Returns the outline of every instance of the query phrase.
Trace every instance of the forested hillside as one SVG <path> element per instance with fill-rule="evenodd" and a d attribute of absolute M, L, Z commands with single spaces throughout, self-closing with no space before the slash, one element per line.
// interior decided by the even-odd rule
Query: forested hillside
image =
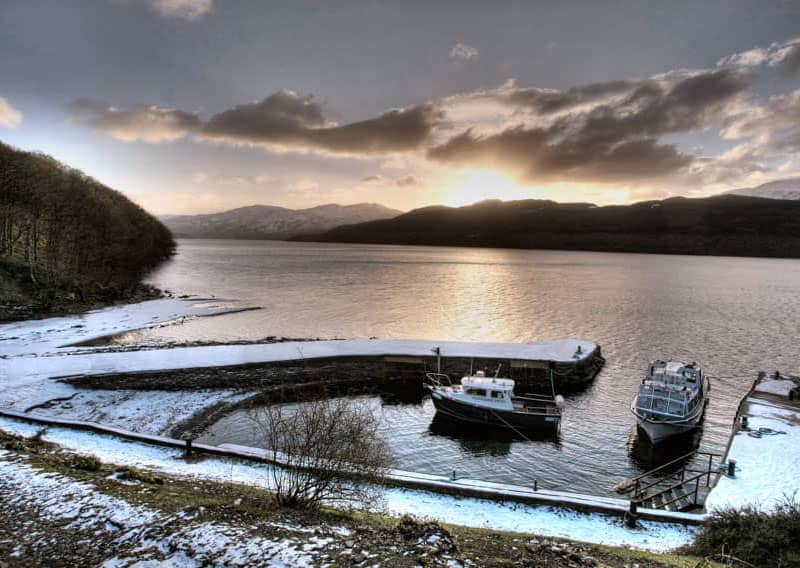
<path fill-rule="evenodd" d="M 126 298 L 137 292 L 142 274 L 173 254 L 175 244 L 169 230 L 156 219 L 120 193 L 46 155 L 21 151 L 0 142 L 0 320 L 28 301 L 45 306 L 68 300 L 79 302 L 106 301 Z"/>

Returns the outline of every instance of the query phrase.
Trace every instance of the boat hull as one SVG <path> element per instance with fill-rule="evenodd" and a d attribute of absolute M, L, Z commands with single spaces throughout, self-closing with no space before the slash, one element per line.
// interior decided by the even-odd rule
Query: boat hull
<path fill-rule="evenodd" d="M 637 423 L 639 428 L 645 432 L 651 442 L 656 443 L 660 442 L 669 438 L 675 436 L 688 432 L 698 427 L 699 421 L 675 424 L 671 423 L 657 422 L 648 421 L 637 417 Z"/>
<path fill-rule="evenodd" d="M 450 398 L 434 391 L 431 395 L 436 411 L 451 418 L 468 423 L 494 426 L 503 428 L 524 430 L 550 428 L 557 429 L 560 421 L 560 414 L 517 412 L 493 409 L 466 404 Z"/>

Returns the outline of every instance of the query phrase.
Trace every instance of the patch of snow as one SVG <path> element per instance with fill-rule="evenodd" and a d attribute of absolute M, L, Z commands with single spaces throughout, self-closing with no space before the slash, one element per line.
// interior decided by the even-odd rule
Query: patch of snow
<path fill-rule="evenodd" d="M 242 392 L 229 389 L 225 390 L 181 391 L 91 390 L 79 392 L 68 401 L 56 402 L 47 407 L 37 409 L 32 413 L 55 417 L 92 422 L 109 425 L 137 432 L 157 435 L 166 433 L 179 423 L 188 419 L 200 409 L 222 402 L 233 403 L 238 402 L 252 395 L 252 392 Z"/>
<path fill-rule="evenodd" d="M 423 519 L 432 519 L 445 523 L 521 533 L 527 533 L 616 546 L 629 546 L 634 548 L 655 551 L 667 551 L 690 543 L 697 532 L 696 528 L 676 524 L 646 521 L 639 521 L 639 528 L 632 530 L 626 527 L 622 518 L 593 513 L 583 513 L 547 506 L 540 506 L 448 495 L 417 490 L 393 489 L 387 490 L 385 512 L 395 516 L 407 514 Z"/>
<path fill-rule="evenodd" d="M 734 436 L 728 452 L 728 458 L 736 461 L 735 477 L 722 476 L 706 500 L 706 508 L 711 511 L 750 505 L 769 511 L 786 499 L 800 496 L 800 450 L 800 420 L 796 411 L 784 408 L 766 401 L 749 398 L 745 412 L 748 417 L 748 425 L 751 432 L 765 427 L 784 434 L 769 434 L 754 437 L 747 431 L 740 430 Z"/>
<path fill-rule="evenodd" d="M 69 398 L 79 391 L 70 385 L 48 379 L 53 377 L 80 373 L 87 368 L 92 373 L 114 371 L 114 366 L 103 367 L 102 361 L 95 360 L 89 349 L 79 350 L 65 346 L 95 338 L 158 325 L 183 318 L 208 316 L 234 309 L 230 302 L 199 303 L 195 300 L 166 298 L 138 303 L 113 307 L 72 316 L 0 324 L 0 384 L 4 385 L 0 393 L 0 407 L 23 409 L 58 398 Z"/>
<path fill-rule="evenodd" d="M 754 390 L 758 392 L 773 394 L 786 397 L 788 398 L 790 392 L 799 386 L 794 380 L 788 379 L 780 379 L 778 380 L 766 380 L 757 384 Z"/>
<path fill-rule="evenodd" d="M 312 564 L 314 555 L 333 542 L 333 538 L 320 536 L 299 540 L 287 536 L 274 540 L 253 535 L 241 528 L 221 523 L 188 524 L 176 521 L 177 515 L 169 515 L 141 506 L 134 506 L 121 499 L 108 496 L 95 490 L 91 485 L 73 480 L 62 475 L 43 473 L 25 464 L 1 459 L 9 454 L 3 452 L 0 456 L 0 476 L 3 480 L 0 492 L 6 502 L 35 507 L 38 515 L 45 519 L 64 523 L 66 527 L 113 535 L 113 544 L 122 550 L 102 565 L 107 567 L 240 565 L 297 566 Z M 296 532 L 303 527 L 287 527 Z"/>

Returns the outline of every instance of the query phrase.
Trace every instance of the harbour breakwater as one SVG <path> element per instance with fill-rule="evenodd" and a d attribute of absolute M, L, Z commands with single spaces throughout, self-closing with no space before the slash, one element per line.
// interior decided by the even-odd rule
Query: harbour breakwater
<path fill-rule="evenodd" d="M 261 389 L 272 390 L 285 386 L 287 391 L 303 385 L 358 386 L 376 387 L 396 384 L 420 385 L 425 372 L 440 372 L 448 375 L 455 381 L 471 371 L 484 370 L 489 377 L 496 373 L 500 376 L 515 379 L 518 392 L 529 391 L 549 392 L 552 386 L 557 393 L 569 393 L 581 390 L 589 384 L 600 371 L 605 362 L 597 345 L 592 352 L 573 361 L 562 361 L 489 357 L 392 355 L 376 356 L 348 356 L 293 359 L 244 364 L 142 371 L 102 373 L 70 376 L 56 379 L 80 388 L 115 390 L 195 390 L 219 388 Z"/>
<path fill-rule="evenodd" d="M 201 408 L 189 419 L 176 426 L 170 433 L 175 436 L 202 431 L 224 415 L 237 409 L 282 402 L 295 402 L 317 397 L 369 394 L 389 390 L 403 396 L 421 396 L 424 372 L 439 372 L 447 374 L 455 381 L 472 371 L 485 370 L 489 376 L 495 373 L 515 380 L 518 394 L 531 392 L 569 394 L 586 388 L 602 368 L 604 362 L 599 345 L 590 343 L 563 341 L 524 345 L 502 344 L 475 344 L 474 350 L 469 349 L 470 344 L 447 344 L 428 348 L 429 342 L 366 342 L 370 348 L 378 347 L 387 353 L 380 355 L 353 355 L 348 353 L 368 351 L 359 340 L 331 342 L 343 355 L 303 357 L 304 352 L 319 346 L 318 342 L 299 343 L 292 349 L 285 349 L 276 360 L 225 365 L 72 375 L 56 379 L 81 389 L 185 391 L 232 388 L 250 391 L 253 395 L 233 403 L 217 403 Z M 466 356 L 473 351 L 480 356 Z"/>

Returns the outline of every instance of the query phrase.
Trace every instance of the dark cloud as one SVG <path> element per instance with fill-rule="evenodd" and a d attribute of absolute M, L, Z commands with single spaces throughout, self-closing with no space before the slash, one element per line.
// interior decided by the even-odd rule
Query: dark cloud
<path fill-rule="evenodd" d="M 326 122 L 323 116 L 321 107 L 312 96 L 302 96 L 286 89 L 257 102 L 238 105 L 228 110 L 213 116 L 206 125 L 204 130 L 206 135 L 246 139 L 255 141 L 266 138 L 279 139 L 288 139 L 305 130 L 324 126 Z"/>
<path fill-rule="evenodd" d="M 119 140 L 157 143 L 174 141 L 200 129 L 203 123 L 198 115 L 174 109 L 167 109 L 154 106 L 137 105 L 127 110 L 117 109 L 99 101 L 88 99 L 77 99 L 68 105 L 68 109 L 76 119 Z"/>
<path fill-rule="evenodd" d="M 750 88 L 750 73 L 744 70 L 722 69 L 694 74 L 674 82 L 646 81 L 636 87 L 628 96 L 618 103 L 602 105 L 591 110 L 575 136 L 584 139 L 613 142 L 639 136 L 652 137 L 667 134 L 700 130 L 726 117 L 730 110 L 730 105 Z"/>
<path fill-rule="evenodd" d="M 434 127 L 442 121 L 444 115 L 431 103 L 403 109 L 390 110 L 374 118 L 342 125 L 336 125 L 326 120 L 319 103 L 312 97 L 284 90 L 257 102 L 242 104 L 215 115 L 204 123 L 198 115 L 178 110 L 139 105 L 127 110 L 116 109 L 102 102 L 86 99 L 77 100 L 68 105 L 69 111 L 79 120 L 120 140 L 156 143 L 175 140 L 190 135 L 203 139 L 229 143 L 259 145 L 280 150 L 363 156 L 379 155 L 420 149 L 427 143 Z"/>
<path fill-rule="evenodd" d="M 320 107 L 312 97 L 303 97 L 289 91 L 282 91 L 260 102 L 241 105 L 212 117 L 203 130 L 203 137 L 230 142 L 263 145 L 298 151 L 314 151 L 333 154 L 374 155 L 418 149 L 428 140 L 433 128 L 442 118 L 442 114 L 430 103 L 405 109 L 391 110 L 375 118 L 342 125 L 330 125 L 325 122 Z"/>
<path fill-rule="evenodd" d="M 788 74 L 794 74 L 800 71 L 800 43 L 799 43 L 786 48 L 785 52 L 780 62 L 782 69 Z"/>
<path fill-rule="evenodd" d="M 396 185 L 400 187 L 421 187 L 425 185 L 422 181 L 411 175 L 409 175 L 396 180 Z"/>
<path fill-rule="evenodd" d="M 558 139 L 557 129 L 530 129 L 514 128 L 492 136 L 476 137 L 467 132 L 430 151 L 428 155 L 432 159 L 457 165 L 496 167 L 509 171 L 528 182 L 580 181 L 603 182 L 628 182 L 659 178 L 674 173 L 690 164 L 692 157 L 679 151 L 674 145 L 662 144 L 650 137 L 623 141 L 614 144 L 598 143 L 588 140 Z"/>
<path fill-rule="evenodd" d="M 619 182 L 659 178 L 675 173 L 691 164 L 693 157 L 679 151 L 675 145 L 659 143 L 659 136 L 702 129 L 726 117 L 731 106 L 750 87 L 750 73 L 740 69 L 719 69 L 699 72 L 678 72 L 646 80 L 603 83 L 559 92 L 548 92 L 543 98 L 529 89 L 520 95 L 527 106 L 543 114 L 556 112 L 585 103 L 594 98 L 616 95 L 611 101 L 593 106 L 584 112 L 574 112 L 558 117 L 546 126 L 517 126 L 495 134 L 476 136 L 469 130 L 430 150 L 427 156 L 438 161 L 461 165 L 481 165 L 502 168 L 529 182 L 568 180 Z"/>
<path fill-rule="evenodd" d="M 635 84 L 634 81 L 621 80 L 592 84 L 561 90 L 534 88 L 522 88 L 502 89 L 495 92 L 495 97 L 499 100 L 513 106 L 518 106 L 529 109 L 538 114 L 550 114 L 568 110 L 616 95 L 623 94 L 630 91 Z"/>

